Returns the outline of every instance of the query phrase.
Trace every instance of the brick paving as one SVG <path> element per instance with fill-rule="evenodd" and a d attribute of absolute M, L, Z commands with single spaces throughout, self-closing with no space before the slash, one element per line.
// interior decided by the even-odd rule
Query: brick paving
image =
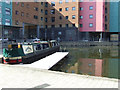
<path fill-rule="evenodd" d="M 60 72 L 53 71 L 40 69 L 28 67 L 24 67 L 13 65 L 6 65 L 0 64 L 0 78 L 1 76 L 0 83 L 0 89 L 3 88 L 118 88 L 118 79 L 107 78 L 91 76 L 83 75 L 72 74 Z"/>

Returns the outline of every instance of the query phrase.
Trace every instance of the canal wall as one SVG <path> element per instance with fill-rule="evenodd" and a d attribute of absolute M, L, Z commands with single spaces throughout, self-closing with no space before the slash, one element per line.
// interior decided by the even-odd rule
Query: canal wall
<path fill-rule="evenodd" d="M 63 47 L 79 47 L 83 46 L 81 47 L 86 46 L 120 46 L 120 42 L 92 42 L 88 41 L 84 42 L 86 41 L 82 42 L 76 42 L 78 41 L 74 42 L 75 41 L 71 42 L 60 42 L 60 45 Z"/>

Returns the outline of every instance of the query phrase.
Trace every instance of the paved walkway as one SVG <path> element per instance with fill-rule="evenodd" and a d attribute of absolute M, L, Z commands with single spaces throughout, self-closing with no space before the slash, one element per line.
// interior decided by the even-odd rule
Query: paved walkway
<path fill-rule="evenodd" d="M 0 64 L 0 78 L 1 76 L 0 83 L 0 89 L 3 88 L 118 88 L 118 81 L 117 79 L 113 79 L 98 77 L 82 75 L 72 74 L 65 73 L 52 71 L 47 70 L 43 70 L 34 68 L 23 67 L 11 65 L 4 65 Z"/>

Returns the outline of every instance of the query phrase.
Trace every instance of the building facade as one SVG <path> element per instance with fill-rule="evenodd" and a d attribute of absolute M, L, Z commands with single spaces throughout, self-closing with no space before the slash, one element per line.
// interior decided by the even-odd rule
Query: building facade
<path fill-rule="evenodd" d="M 2 25 L 11 25 L 20 27 L 24 27 L 23 28 L 19 33 L 21 34 L 21 39 L 26 38 L 32 39 L 33 38 L 50 39 L 54 39 L 64 41 L 64 40 L 71 41 L 79 40 L 96 41 L 110 40 L 111 36 L 113 39 L 114 35 L 112 34 L 116 34 L 118 35 L 114 37 L 118 37 L 119 27 L 119 10 L 120 6 L 119 2 L 111 3 L 113 2 L 104 2 L 104 0 L 98 1 L 100 0 L 85 1 L 71 0 L 56 0 L 58 1 L 53 0 L 49 0 L 45 2 L 35 2 L 37 1 L 29 2 L 17 2 L 15 1 L 11 3 L 12 2 L 9 3 L 10 0 L 6 0 L 5 2 L 0 3 L 0 10 L 1 8 L 0 16 L 0 20 Z"/>

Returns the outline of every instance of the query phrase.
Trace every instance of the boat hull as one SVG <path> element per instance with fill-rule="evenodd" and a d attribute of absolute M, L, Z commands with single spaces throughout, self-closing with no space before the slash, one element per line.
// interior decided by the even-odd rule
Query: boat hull
<path fill-rule="evenodd" d="M 29 64 L 39 60 L 45 57 L 58 51 L 59 51 L 60 47 L 61 46 L 57 46 L 50 48 L 36 51 L 35 52 L 25 56 L 19 57 L 7 58 L 3 57 L 2 59 L 2 63 L 7 64 L 17 64 L 21 63 L 25 64 Z"/>

